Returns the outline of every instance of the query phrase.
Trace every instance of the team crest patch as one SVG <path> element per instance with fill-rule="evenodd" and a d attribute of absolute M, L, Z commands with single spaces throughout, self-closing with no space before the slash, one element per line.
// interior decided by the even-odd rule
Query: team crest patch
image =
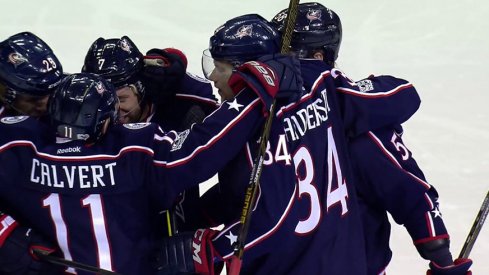
<path fill-rule="evenodd" d="M 142 129 L 142 128 L 146 127 L 152 123 L 129 123 L 127 124 L 123 124 L 124 127 L 128 129 L 134 130 L 138 129 Z"/>
<path fill-rule="evenodd" d="M 371 80 L 367 79 L 364 79 L 364 80 L 357 81 L 356 84 L 358 85 L 360 92 L 364 92 L 365 93 L 374 90 L 373 84 Z"/>
<path fill-rule="evenodd" d="M 15 116 L 11 117 L 5 117 L 1 119 L 0 118 L 0 122 L 4 123 L 5 124 L 13 124 L 18 123 L 24 121 L 28 119 L 28 116 Z"/>
<path fill-rule="evenodd" d="M 173 144 L 171 151 L 175 151 L 180 149 L 182 146 L 182 145 L 186 139 L 190 131 L 189 129 L 186 130 L 182 132 L 179 132 L 178 135 L 174 141 Z"/>

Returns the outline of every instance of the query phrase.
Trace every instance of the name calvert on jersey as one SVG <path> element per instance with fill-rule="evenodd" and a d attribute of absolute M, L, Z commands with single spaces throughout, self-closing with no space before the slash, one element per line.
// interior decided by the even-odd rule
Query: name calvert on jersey
<path fill-rule="evenodd" d="M 76 188 L 81 189 L 103 187 L 116 185 L 116 182 L 114 178 L 114 167 L 116 166 L 116 162 L 112 162 L 107 164 L 101 165 L 58 165 L 45 163 L 38 159 L 33 158 L 30 176 L 30 181 L 31 183 L 43 185 L 56 188 L 67 188 L 71 189 Z"/>

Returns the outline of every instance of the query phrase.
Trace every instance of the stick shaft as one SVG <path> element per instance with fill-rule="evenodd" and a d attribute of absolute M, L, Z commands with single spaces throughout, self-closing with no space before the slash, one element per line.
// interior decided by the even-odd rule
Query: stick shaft
<path fill-rule="evenodd" d="M 468 258 L 471 251 L 480 232 L 483 225 L 489 212 L 489 190 L 483 202 L 474 222 L 460 253 L 459 258 Z"/>
<path fill-rule="evenodd" d="M 243 257 L 246 239 L 250 224 L 252 211 L 256 201 L 257 194 L 259 187 L 259 182 L 263 166 L 263 162 L 265 155 L 271 127 L 275 113 L 276 100 L 274 99 L 270 108 L 269 115 L 265 123 L 263 131 L 260 139 L 260 143 L 258 155 L 255 159 L 250 177 L 249 185 L 246 191 L 244 204 L 241 215 L 240 222 L 241 226 L 235 246 L 234 252 L 228 272 L 229 275 L 238 275 L 240 271 Z M 289 53 L 290 45 L 297 15 L 299 0 L 290 0 L 286 21 L 286 27 L 283 33 L 281 44 L 281 53 Z"/>

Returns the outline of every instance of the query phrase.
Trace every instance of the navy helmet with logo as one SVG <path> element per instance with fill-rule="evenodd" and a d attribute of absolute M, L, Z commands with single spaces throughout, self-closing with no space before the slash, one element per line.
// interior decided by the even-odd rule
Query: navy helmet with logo
<path fill-rule="evenodd" d="M 315 51 L 320 50 L 324 51 L 324 61 L 332 65 L 337 58 L 342 38 L 342 28 L 339 16 L 333 11 L 316 2 L 299 4 L 296 22 L 291 42 L 291 50 L 297 54 L 301 58 L 307 57 L 311 58 Z M 288 8 L 284 9 L 273 18 L 271 22 L 279 31 L 284 32 Z"/>
<path fill-rule="evenodd" d="M 229 20 L 224 24 L 215 30 L 214 34 L 210 39 L 209 51 L 213 58 L 217 60 L 226 60 L 232 62 L 237 62 L 241 63 L 252 60 L 256 60 L 258 57 L 269 54 L 278 53 L 280 50 L 280 34 L 270 25 L 268 21 L 258 14 L 247 14 Z"/>
<path fill-rule="evenodd" d="M 49 101 L 48 110 L 52 124 L 57 131 L 58 136 L 75 140 L 96 140 L 102 136 L 102 130 L 103 126 L 108 119 L 115 123 L 117 113 L 116 109 L 118 102 L 113 85 L 100 76 L 89 73 L 77 73 L 65 77 L 51 96 Z"/>
<path fill-rule="evenodd" d="M 17 93 L 33 96 L 45 96 L 51 93 L 63 77 L 63 73 L 61 64 L 49 46 L 44 41 L 34 34 L 30 32 L 21 32 L 10 37 L 0 43 L 0 81 L 6 88 L 8 94 L 6 98 L 11 100 L 10 104 L 14 100 Z"/>
<path fill-rule="evenodd" d="M 202 69 L 206 78 L 209 78 L 214 69 L 214 60 L 230 62 L 235 67 L 247 61 L 256 60 L 261 56 L 280 52 L 280 33 L 270 25 L 268 21 L 258 14 L 248 14 L 232 18 L 216 29 L 210 40 L 208 49 L 204 50 L 202 57 Z"/>
<path fill-rule="evenodd" d="M 113 38 L 109 39 L 99 38 L 93 42 L 86 55 L 82 72 L 93 73 L 97 74 L 108 80 L 117 88 L 127 85 L 135 85 L 140 97 L 144 98 L 145 90 L 140 78 L 139 74 L 144 66 L 143 55 L 129 37 L 124 36 L 120 38 Z"/>

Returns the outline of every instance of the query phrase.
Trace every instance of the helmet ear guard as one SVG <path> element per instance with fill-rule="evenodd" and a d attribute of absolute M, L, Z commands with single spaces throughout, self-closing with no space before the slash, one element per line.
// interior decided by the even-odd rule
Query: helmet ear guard
<path fill-rule="evenodd" d="M 98 75 L 85 73 L 78 73 L 65 77 L 49 100 L 48 111 L 50 115 L 52 124 L 57 131 L 58 136 L 76 140 L 89 140 L 94 141 L 98 139 L 103 135 L 102 130 L 106 120 L 116 121 L 118 100 L 113 85 Z"/>

